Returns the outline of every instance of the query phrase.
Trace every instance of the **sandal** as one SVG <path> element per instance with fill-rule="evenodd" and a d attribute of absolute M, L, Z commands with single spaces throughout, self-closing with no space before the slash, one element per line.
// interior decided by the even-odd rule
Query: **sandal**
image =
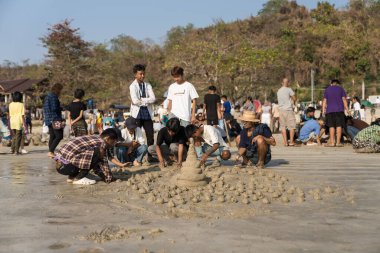
<path fill-rule="evenodd" d="M 253 167 L 256 167 L 254 168 L 258 170 L 265 169 L 265 165 L 263 164 L 257 164 Z"/>
<path fill-rule="evenodd" d="M 328 143 L 323 146 L 325 147 L 335 147 L 335 144 L 332 144 Z"/>
<path fill-rule="evenodd" d="M 235 163 L 234 168 L 239 169 L 246 168 L 249 166 L 247 164 L 239 163 L 241 164 L 236 164 Z"/>
<path fill-rule="evenodd" d="M 344 147 L 344 144 L 340 143 L 335 145 L 337 146 L 335 147 Z"/>

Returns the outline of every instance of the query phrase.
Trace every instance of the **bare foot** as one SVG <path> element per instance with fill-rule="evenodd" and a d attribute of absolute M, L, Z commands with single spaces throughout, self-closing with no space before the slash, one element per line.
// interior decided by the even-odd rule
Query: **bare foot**
<path fill-rule="evenodd" d="M 48 152 L 47 156 L 50 158 L 54 158 L 55 156 L 56 155 L 52 152 Z"/>
<path fill-rule="evenodd" d="M 141 163 L 139 163 L 139 162 L 135 160 L 133 163 L 133 166 L 138 167 L 142 166 L 141 165 Z"/>

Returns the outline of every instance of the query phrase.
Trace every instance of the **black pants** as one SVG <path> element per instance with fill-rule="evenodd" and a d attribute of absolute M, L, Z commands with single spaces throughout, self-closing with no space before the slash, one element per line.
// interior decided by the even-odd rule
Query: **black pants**
<path fill-rule="evenodd" d="M 49 151 L 53 153 L 54 153 L 55 150 L 59 143 L 63 138 L 63 129 L 54 129 L 51 124 L 49 127 L 48 125 L 50 138 L 49 141 Z"/>
<path fill-rule="evenodd" d="M 72 178 L 74 178 L 77 180 L 79 180 L 87 176 L 87 175 L 91 169 L 93 169 L 99 166 L 100 158 L 100 153 L 99 149 L 95 149 L 91 162 L 90 166 L 90 170 L 81 169 L 77 167 L 72 164 L 63 165 L 62 167 L 58 168 L 57 167 L 57 172 L 63 175 L 67 175 Z M 105 177 L 103 173 L 97 173 L 103 180 Z M 100 170 L 93 170 L 97 172 Z"/>
<path fill-rule="evenodd" d="M 143 127 L 145 131 L 147 140 L 147 143 L 148 147 L 154 144 L 154 133 L 153 122 L 151 119 L 147 120 L 136 119 L 137 124 L 140 128 Z"/>

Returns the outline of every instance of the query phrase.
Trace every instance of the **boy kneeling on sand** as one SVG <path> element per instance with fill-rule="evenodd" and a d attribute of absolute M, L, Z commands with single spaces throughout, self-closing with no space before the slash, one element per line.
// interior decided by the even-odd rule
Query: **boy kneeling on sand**
<path fill-rule="evenodd" d="M 109 167 L 108 161 L 114 158 L 109 152 L 110 149 L 114 147 L 119 137 L 115 129 L 110 128 L 103 131 L 100 136 L 82 136 L 71 140 L 60 148 L 56 153 L 55 159 L 57 163 L 56 169 L 60 174 L 69 176 L 68 177 L 67 181 L 80 185 L 88 185 L 95 184 L 96 180 L 91 180 L 86 177 L 90 170 L 92 170 L 107 183 L 109 183 L 114 179 Z"/>
<path fill-rule="evenodd" d="M 212 155 L 217 156 L 210 167 L 217 167 L 221 165 L 221 160 L 228 160 L 231 156 L 231 154 L 226 143 L 223 139 L 221 134 L 214 126 L 210 125 L 204 125 L 198 126 L 191 124 L 185 128 L 187 138 L 194 138 L 195 142 L 194 144 L 197 156 L 200 161 L 197 167 L 204 166 L 208 157 Z"/>

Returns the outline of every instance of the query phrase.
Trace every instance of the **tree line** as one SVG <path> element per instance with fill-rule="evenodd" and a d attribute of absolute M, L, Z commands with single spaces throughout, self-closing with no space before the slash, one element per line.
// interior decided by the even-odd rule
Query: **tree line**
<path fill-rule="evenodd" d="M 341 79 L 346 89 L 352 95 L 360 95 L 360 83 L 365 80 L 367 87 L 367 94 L 380 94 L 380 0 L 351 0 L 346 8 L 338 9 L 326 1 L 320 1 L 315 9 L 309 10 L 295 1 L 281 0 L 271 0 L 264 4 L 258 15 L 228 23 L 218 20 L 206 28 L 196 28 L 192 25 L 174 27 L 168 31 L 164 45 L 159 45 L 150 40 L 137 40 L 130 36 L 122 34 L 105 43 L 94 43 L 86 41 L 80 35 L 79 28 L 73 28 L 69 19 L 48 28 L 46 35 L 40 39 L 48 51 L 43 64 L 31 64 L 26 60 L 21 65 L 6 61 L 0 66 L 0 79 L 33 78 L 47 77 L 51 83 L 60 82 L 65 86 L 63 101 L 71 100 L 74 88 L 82 88 L 104 108 L 112 103 L 129 103 L 128 87 L 133 78 L 132 66 L 137 63 L 147 64 L 147 81 L 151 83 L 158 97 L 162 97 L 171 82 L 170 69 L 177 64 L 185 69 L 187 79 L 196 86 L 200 94 L 206 93 L 208 85 L 218 86 L 219 92 L 239 100 L 249 95 L 271 100 L 275 100 L 275 92 L 280 85 L 282 77 L 289 77 L 293 86 L 301 100 L 310 100 L 311 69 L 315 71 L 316 95 L 318 100 L 322 95 L 323 89 L 332 78 Z"/>

